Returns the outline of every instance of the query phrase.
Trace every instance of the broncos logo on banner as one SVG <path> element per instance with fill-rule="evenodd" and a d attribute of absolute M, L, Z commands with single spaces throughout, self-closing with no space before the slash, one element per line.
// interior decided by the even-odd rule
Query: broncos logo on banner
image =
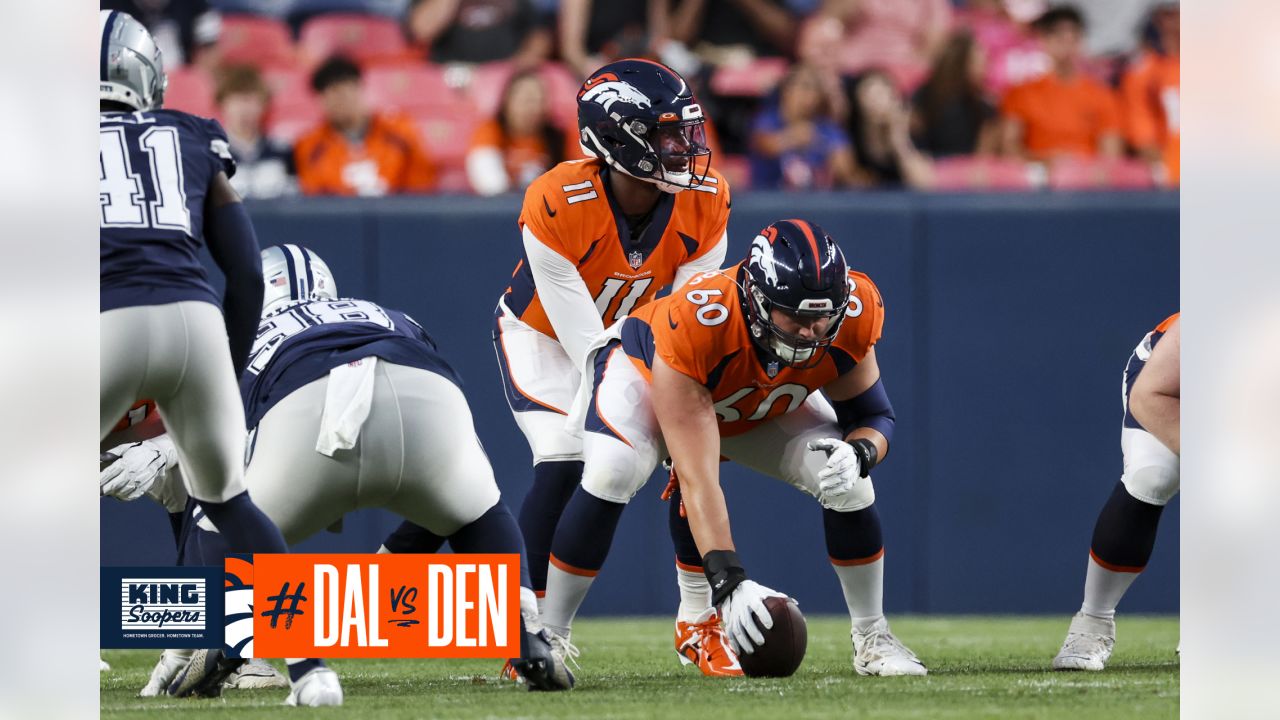
<path fill-rule="evenodd" d="M 612 105 L 620 101 L 642 108 L 650 108 L 653 102 L 634 86 L 629 83 L 618 80 L 611 73 L 588 81 L 579 99 L 582 101 L 595 102 L 602 105 L 606 111 L 610 111 Z"/>
<path fill-rule="evenodd" d="M 229 657 L 253 658 L 253 570 L 252 555 L 228 555 L 225 560 L 225 574 L 224 653 Z"/>
<path fill-rule="evenodd" d="M 764 273 L 769 284 L 776 287 L 778 279 L 774 259 L 773 244 L 763 235 L 758 235 L 753 239 L 749 259 L 749 264 L 759 266 Z"/>

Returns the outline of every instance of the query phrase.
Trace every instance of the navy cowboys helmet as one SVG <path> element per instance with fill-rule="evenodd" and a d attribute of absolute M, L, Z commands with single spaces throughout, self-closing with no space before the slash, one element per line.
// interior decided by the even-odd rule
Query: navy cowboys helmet
<path fill-rule="evenodd" d="M 602 159 L 615 170 L 656 185 L 666 192 L 673 193 L 696 187 L 702 183 L 710 166 L 710 151 L 707 146 L 703 112 L 688 85 L 679 74 L 659 63 L 641 59 L 624 59 L 603 66 L 585 81 L 578 94 L 578 118 L 580 142 L 586 154 Z"/>
<path fill-rule="evenodd" d="M 850 301 L 846 261 L 838 245 L 819 225 L 804 220 L 790 219 L 776 222 L 764 229 L 753 239 L 748 259 L 740 271 L 739 286 L 748 328 L 754 342 L 785 365 L 804 368 L 816 365 L 838 333 Z M 819 318 L 830 318 L 823 333 L 807 337 L 790 332 L 774 322 L 774 309 L 802 323 Z"/>
<path fill-rule="evenodd" d="M 338 300 L 335 281 L 329 267 L 318 255 L 306 248 L 292 244 L 267 247 L 261 253 L 265 286 L 264 290 L 262 316 L 265 316 L 289 304 L 307 300 Z"/>
<path fill-rule="evenodd" d="M 100 100 L 120 103 L 138 111 L 152 110 L 162 107 L 164 94 L 168 84 L 160 51 L 148 30 L 128 13 L 111 10 L 100 10 Z"/>

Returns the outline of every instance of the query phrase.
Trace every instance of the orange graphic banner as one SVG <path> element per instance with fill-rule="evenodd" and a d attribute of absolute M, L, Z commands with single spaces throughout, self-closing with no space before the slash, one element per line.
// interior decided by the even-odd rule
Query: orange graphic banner
<path fill-rule="evenodd" d="M 253 626 L 252 655 L 267 658 L 304 657 L 321 658 L 508 658 L 520 656 L 519 556 L 494 554 L 455 555 L 361 554 L 265 554 L 252 557 Z"/>

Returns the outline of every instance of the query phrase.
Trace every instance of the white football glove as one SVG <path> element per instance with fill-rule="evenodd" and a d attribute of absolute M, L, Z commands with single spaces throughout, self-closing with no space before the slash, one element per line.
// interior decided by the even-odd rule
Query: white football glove
<path fill-rule="evenodd" d="M 719 612 L 724 627 L 729 636 L 731 646 L 739 653 L 752 654 L 756 648 L 764 643 L 764 636 L 759 628 L 772 629 L 773 619 L 763 601 L 769 597 L 787 597 L 787 596 L 750 580 L 743 580 L 721 604 Z"/>
<path fill-rule="evenodd" d="M 850 444 L 835 438 L 822 438 L 808 442 L 808 450 L 825 452 L 829 455 L 825 468 L 818 473 L 820 497 L 823 501 L 838 499 L 852 491 L 861 476 L 861 467 L 858 455 Z"/>
<path fill-rule="evenodd" d="M 120 458 L 100 471 L 100 497 L 110 496 L 126 501 L 132 501 L 147 493 L 157 481 L 163 479 L 173 450 L 171 441 L 157 439 L 119 445 L 108 452 Z"/>

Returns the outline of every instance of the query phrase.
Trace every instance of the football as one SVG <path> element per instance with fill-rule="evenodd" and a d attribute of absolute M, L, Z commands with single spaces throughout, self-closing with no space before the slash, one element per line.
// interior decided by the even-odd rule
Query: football
<path fill-rule="evenodd" d="M 804 658 L 807 646 L 807 628 L 805 619 L 794 600 L 780 597 L 769 597 L 763 602 L 773 618 L 773 628 L 761 629 L 764 636 L 764 644 L 756 648 L 752 654 L 740 654 L 739 659 L 744 674 L 750 677 L 788 677 L 798 669 Z"/>

